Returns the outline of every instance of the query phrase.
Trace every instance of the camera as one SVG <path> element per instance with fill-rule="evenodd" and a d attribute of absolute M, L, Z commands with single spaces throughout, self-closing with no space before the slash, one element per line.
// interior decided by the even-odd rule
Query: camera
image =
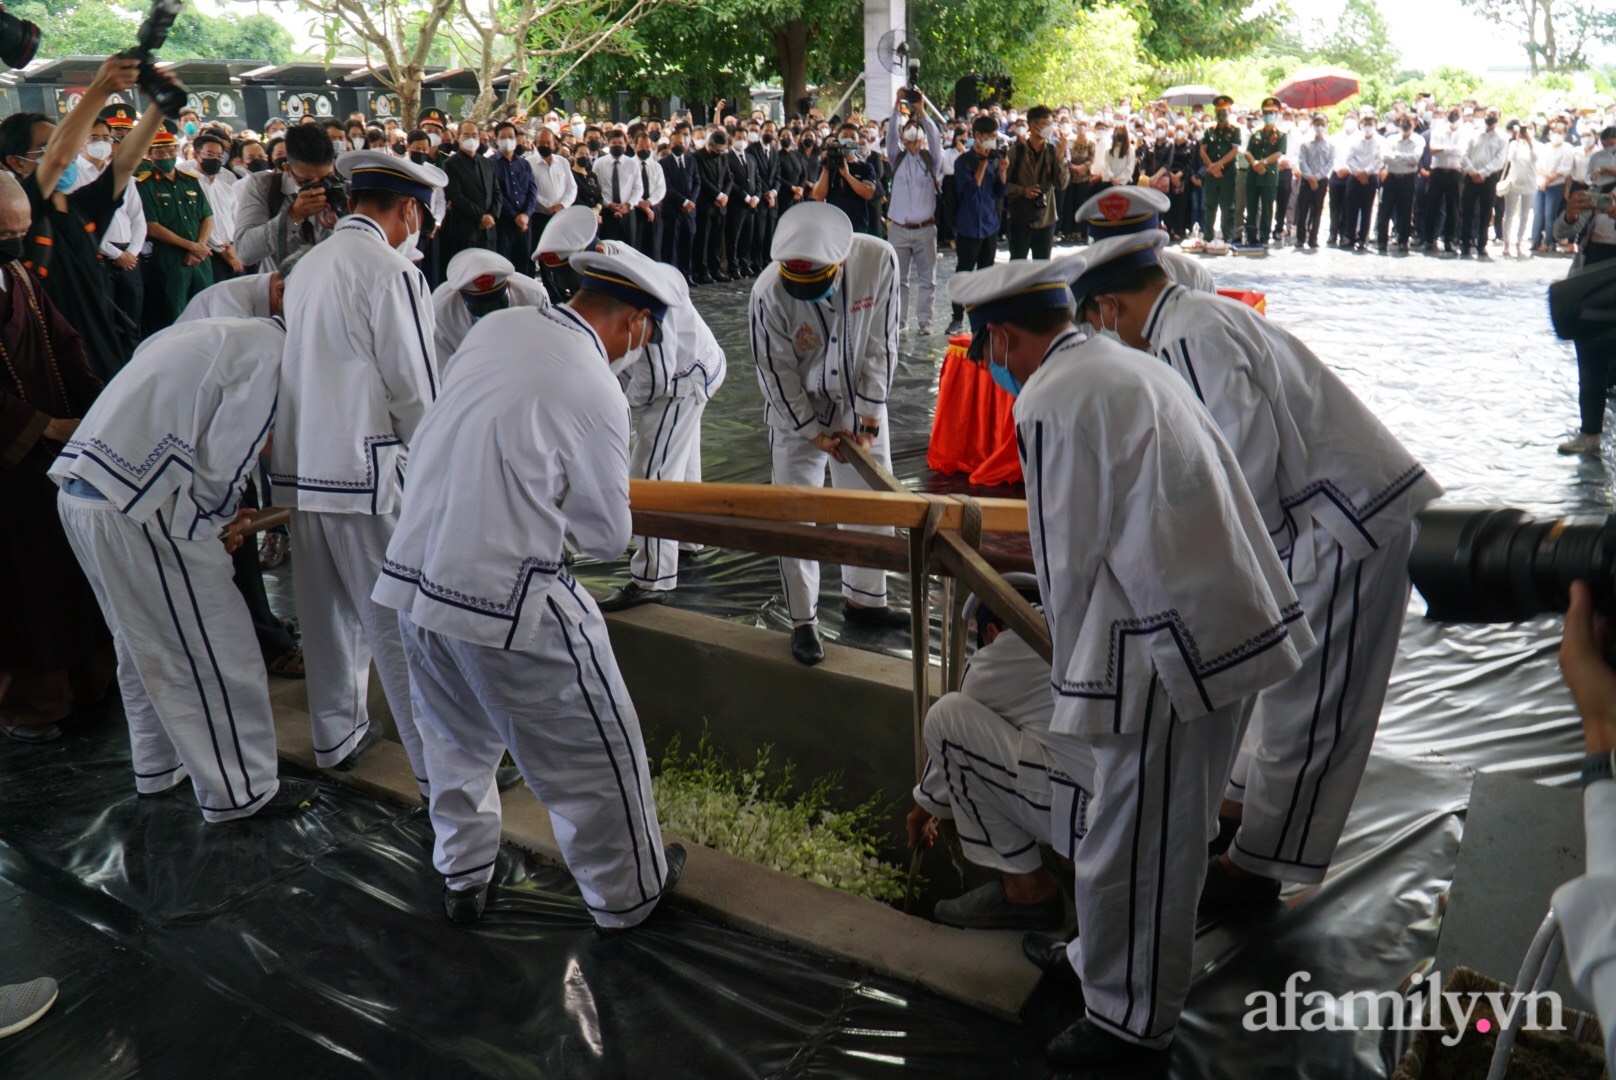
<path fill-rule="evenodd" d="M 0 3 L 0 59 L 10 68 L 20 68 L 26 66 L 35 57 L 40 41 L 40 29 L 38 25 L 4 11 L 4 6 Z"/>
<path fill-rule="evenodd" d="M 1419 514 L 1419 532 L 1409 559 L 1411 580 L 1428 604 L 1427 618 L 1444 622 L 1512 622 L 1567 610 L 1571 583 L 1582 579 L 1590 586 L 1597 611 L 1616 615 L 1616 518 L 1537 518 L 1519 509 L 1442 507 Z"/>
<path fill-rule="evenodd" d="M 351 212 L 348 184 L 337 174 L 330 174 L 307 187 L 320 189 L 324 191 L 328 208 L 339 218 Z"/>
<path fill-rule="evenodd" d="M 140 61 L 138 84 L 143 93 L 171 119 L 177 119 L 187 103 L 190 90 L 170 76 L 165 76 L 158 72 L 153 63 L 153 55 L 163 46 L 177 16 L 183 8 L 183 0 L 153 0 L 152 5 L 137 34 L 137 45 L 133 48 L 117 55 L 121 58 Z"/>
<path fill-rule="evenodd" d="M 1604 211 L 1616 206 L 1616 194 L 1604 192 L 1602 193 L 1590 193 L 1590 207 L 1597 211 Z"/>
<path fill-rule="evenodd" d="M 822 160 L 827 165 L 839 165 L 844 159 L 844 152 L 838 141 L 833 137 L 825 142 L 822 147 Z"/>

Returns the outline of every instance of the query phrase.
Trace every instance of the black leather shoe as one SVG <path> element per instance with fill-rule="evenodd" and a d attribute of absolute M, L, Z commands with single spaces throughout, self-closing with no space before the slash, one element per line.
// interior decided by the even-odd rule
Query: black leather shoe
<path fill-rule="evenodd" d="M 709 285 L 713 283 L 713 278 L 705 273 L 696 275 L 691 279 L 693 284 L 699 286 Z"/>
<path fill-rule="evenodd" d="M 469 924 L 479 920 L 485 909 L 488 893 L 487 884 L 470 889 L 457 891 L 445 886 L 443 899 L 446 913 L 449 919 L 456 924 Z"/>
<path fill-rule="evenodd" d="M 502 766 L 496 769 L 496 783 L 498 791 L 503 792 L 522 785 L 524 780 L 519 769 L 513 766 Z"/>
<path fill-rule="evenodd" d="M 312 805 L 318 795 L 318 787 L 309 781 L 282 778 L 276 794 L 250 816 L 251 819 L 284 816 L 300 812 Z"/>
<path fill-rule="evenodd" d="M 1203 914 L 1227 913 L 1253 909 L 1277 901 L 1281 888 L 1281 882 L 1263 877 L 1240 877 L 1229 873 L 1223 866 L 1221 859 L 1215 857 L 1210 860 L 1197 910 Z"/>
<path fill-rule="evenodd" d="M 613 612 L 625 610 L 645 604 L 664 603 L 666 599 L 666 591 L 645 589 L 631 582 L 614 590 L 597 603 L 602 612 Z"/>
<path fill-rule="evenodd" d="M 366 733 L 350 753 L 337 763 L 330 767 L 336 771 L 346 772 L 351 771 L 358 766 L 364 753 L 382 740 L 382 735 L 378 726 L 373 722 L 368 725 Z"/>
<path fill-rule="evenodd" d="M 1077 1021 L 1050 1042 L 1046 1050 L 1046 1058 L 1050 1063 L 1065 1067 L 1083 1067 L 1137 1062 L 1141 1065 L 1164 1060 L 1169 1052 L 1165 1049 L 1156 1050 L 1130 1042 L 1112 1034 L 1085 1017 Z"/>
<path fill-rule="evenodd" d="M 817 665 L 824 660 L 825 655 L 822 643 L 816 626 L 812 625 L 798 626 L 792 631 L 791 646 L 791 654 L 799 663 L 809 666 Z"/>
<path fill-rule="evenodd" d="M 877 607 L 857 607 L 844 603 L 843 608 L 844 623 L 851 627 L 888 630 L 909 629 L 911 624 L 911 617 L 908 611 L 887 606 Z"/>
<path fill-rule="evenodd" d="M 687 852 L 683 845 L 675 843 L 665 845 L 664 852 L 667 865 L 667 872 L 664 879 L 663 892 L 672 891 L 681 881 L 687 859 Z"/>
<path fill-rule="evenodd" d="M 1209 856 L 1218 856 L 1227 851 L 1232 844 L 1241 823 L 1241 819 L 1228 817 L 1220 815 L 1218 819 L 1219 831 L 1217 836 L 1209 842 L 1208 849 Z"/>
<path fill-rule="evenodd" d="M 725 272 L 719 272 L 712 275 L 714 281 L 720 283 L 727 283 L 732 281 L 733 279 L 731 275 Z"/>
<path fill-rule="evenodd" d="M 1022 938 L 1022 950 L 1027 959 L 1046 974 L 1072 986 L 1080 987 L 1081 983 L 1067 956 L 1067 942 L 1044 934 L 1028 933 Z"/>

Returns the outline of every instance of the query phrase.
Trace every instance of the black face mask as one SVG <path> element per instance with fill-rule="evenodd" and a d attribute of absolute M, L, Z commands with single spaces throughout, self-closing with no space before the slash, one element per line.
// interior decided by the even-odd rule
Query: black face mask
<path fill-rule="evenodd" d="M 538 148 L 537 152 L 543 159 L 548 160 L 554 155 L 554 148 L 547 146 L 542 146 Z"/>
<path fill-rule="evenodd" d="M 651 155 L 650 150 L 646 149 L 636 150 L 636 157 L 643 161 L 649 159 Z"/>
<path fill-rule="evenodd" d="M 671 148 L 671 153 L 676 157 L 682 157 L 684 153 L 684 147 L 681 145 L 676 145 Z"/>
<path fill-rule="evenodd" d="M 602 147 L 599 139 L 592 139 L 587 141 L 586 146 L 590 153 L 598 153 Z"/>
<path fill-rule="evenodd" d="M 1407 121 L 1403 121 L 1400 126 L 1402 131 L 1406 134 L 1412 132 L 1413 128 L 1413 124 Z"/>
<path fill-rule="evenodd" d="M 427 153 L 419 151 L 410 151 L 408 156 L 413 163 L 420 164 L 426 163 L 427 159 Z"/>
<path fill-rule="evenodd" d="M 248 170 L 252 172 L 260 172 L 269 170 L 273 167 L 270 162 L 264 159 L 258 159 L 251 162 L 247 165 Z"/>
<path fill-rule="evenodd" d="M 761 141 L 766 146 L 771 146 L 775 141 L 774 135 L 762 135 Z"/>
<path fill-rule="evenodd" d="M 1498 121 L 1496 117 L 1488 117 L 1485 121 L 1485 126 L 1490 129 L 1495 128 Z"/>
<path fill-rule="evenodd" d="M 408 152 L 406 143 L 400 141 L 391 144 L 391 149 L 394 154 L 398 156 L 407 156 Z"/>
<path fill-rule="evenodd" d="M 24 253 L 25 238 L 18 238 L 0 241 L 0 265 L 21 260 Z"/>
<path fill-rule="evenodd" d="M 199 159 L 199 168 L 204 175 L 212 176 L 219 173 L 223 163 L 221 159 L 215 158 L 209 159 Z"/>
<path fill-rule="evenodd" d="M 609 152 L 613 158 L 622 158 L 625 152 L 625 148 L 621 146 L 611 146 Z"/>

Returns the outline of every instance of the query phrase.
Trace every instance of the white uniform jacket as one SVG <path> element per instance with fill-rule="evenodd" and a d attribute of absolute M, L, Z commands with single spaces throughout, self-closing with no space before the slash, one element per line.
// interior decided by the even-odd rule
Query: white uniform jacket
<path fill-rule="evenodd" d="M 812 303 L 791 299 L 778 284 L 778 264 L 770 264 L 757 276 L 750 298 L 750 339 L 769 424 L 778 431 L 798 434 L 805 439 L 830 433 L 837 416 L 848 407 L 861 415 L 882 418 L 897 360 L 900 311 L 896 252 L 884 239 L 856 234 L 834 294 L 827 300 Z"/>
<path fill-rule="evenodd" d="M 1402 531 L 1424 505 L 1442 494 L 1442 488 L 1333 372 L 1298 339 L 1242 303 L 1169 285 L 1161 294 L 1144 327 L 1151 348 L 1179 372 L 1210 411 L 1234 451 L 1269 532 L 1295 583 L 1306 583 L 1316 576 L 1314 525 L 1340 543 L 1348 559 L 1359 560 Z"/>
<path fill-rule="evenodd" d="M 722 384 L 726 374 L 726 357 L 710 328 L 696 309 L 682 280 L 679 285 L 680 296 L 668 309 L 662 325 L 662 341 L 649 344 L 632 357 L 631 362 L 620 370 L 619 378 L 630 406 L 639 409 L 667 399 L 695 397 L 704 402 L 710 401 Z"/>
<path fill-rule="evenodd" d="M 191 299 L 176 320 L 178 324 L 204 319 L 224 317 L 249 318 L 267 318 L 271 316 L 270 303 L 270 272 L 236 277 L 207 287 Z"/>
<path fill-rule="evenodd" d="M 412 262 L 389 245 L 379 225 L 357 213 L 342 220 L 328 239 L 306 254 L 288 281 L 284 302 L 288 327 L 277 433 L 271 453 L 271 483 L 277 490 L 275 504 L 310 511 L 385 515 L 395 510 L 402 484 L 407 448 L 424 411 L 437 395 L 439 384 L 432 344 L 435 332 L 431 303 L 424 277 Z"/>
<path fill-rule="evenodd" d="M 435 351 L 439 375 L 446 378 L 449 360 L 460 346 L 475 322 L 458 291 L 446 282 L 439 285 L 432 294 L 435 328 Z M 510 296 L 510 307 L 525 307 L 548 308 L 550 304 L 549 294 L 541 283 L 519 272 L 511 275 L 507 280 Z"/>
<path fill-rule="evenodd" d="M 220 529 L 234 517 L 239 498 L 274 421 L 285 330 L 279 319 L 216 318 L 173 326 L 147 339 L 99 396 L 49 471 L 59 484 L 73 476 L 91 484 L 132 521 L 146 523 L 162 512 L 172 536 L 194 541 Z"/>
<path fill-rule="evenodd" d="M 1028 498 L 1030 534 L 1054 650 L 1053 680 L 1056 696 L 1051 729 L 1060 734 L 1136 733 L 1148 715 L 1156 677 L 1182 720 L 1193 720 L 1256 693 L 1296 671 L 1313 638 L 1232 454 L 1210 416 L 1169 368 L 1140 362 L 1143 355 L 1103 336 L 1085 339 L 1075 330 L 1058 337 L 1016 401 L 1014 412 Z"/>
<path fill-rule="evenodd" d="M 600 559 L 621 555 L 630 537 L 628 478 L 629 412 L 597 335 L 570 307 L 523 308 L 498 311 L 477 322 L 456 357 L 454 379 L 422 423 L 415 444 L 410 487 L 372 599 L 407 614 L 422 629 L 492 648 L 526 650 L 537 644 L 547 594 L 565 574 L 563 559 L 566 546 Z M 568 601 L 560 610 L 577 613 L 577 601 Z"/>
<path fill-rule="evenodd" d="M 1193 258 L 1175 251 L 1163 250 L 1159 252 L 1160 263 L 1170 280 L 1187 288 L 1206 293 L 1216 293 L 1216 286 L 1213 277 L 1198 258 Z"/>

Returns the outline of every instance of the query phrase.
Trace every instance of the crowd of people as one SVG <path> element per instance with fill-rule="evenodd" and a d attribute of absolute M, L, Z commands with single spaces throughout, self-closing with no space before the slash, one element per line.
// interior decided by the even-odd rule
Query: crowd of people
<path fill-rule="evenodd" d="M 726 358 L 690 291 L 715 280 L 752 279 L 746 308 L 775 484 L 864 488 L 842 450 L 855 441 L 890 468 L 887 404 L 905 327 L 932 330 L 939 250 L 955 250 L 951 331 L 970 325 L 970 353 L 1015 400 L 1037 575 L 1020 584 L 1048 618 L 1054 667 L 985 609 L 967 682 L 932 709 L 910 840 L 920 846 L 952 817 L 968 857 L 999 876 L 936 912 L 955 927 L 1057 928 L 1065 910 L 1037 852 L 1045 844 L 1070 865 L 1082 938 L 1026 940 L 1032 962 L 1083 987 L 1083 1015 L 1049 1047 L 1052 1061 L 1079 1065 L 1156 1052 L 1170 1042 L 1189 987 L 1196 913 L 1271 903 L 1284 883 L 1317 884 L 1329 866 L 1369 755 L 1406 607 L 1414 516 L 1442 489 L 1303 341 L 1213 291 L 1210 275 L 1170 242 L 1239 232 L 1258 246 L 1291 235 L 1313 247 L 1326 202 L 1339 246 L 1436 241 L 1485 254 L 1500 176 L 1526 161 L 1549 232 L 1592 265 L 1616 249 L 1616 212 L 1577 189 L 1564 204 L 1550 187 L 1616 175 L 1616 128 L 1561 177 L 1562 141 L 1502 136 L 1487 109 L 1395 109 L 1335 137 L 1271 100 L 1244 122 L 1220 98 L 1212 113 L 985 109 L 940 122 L 923 94 L 901 90 L 888 121 L 730 114 L 596 126 L 581 117 L 455 124 L 432 108 L 416 124 L 273 121 L 260 136 L 107 101 L 136 84 L 138 63 L 113 57 L 59 125 L 34 113 L 0 120 L 0 584 L 0 732 L 24 742 L 50 741 L 76 705 L 92 706 L 116 674 L 141 796 L 190 790 L 211 823 L 300 812 L 318 790 L 279 775 L 268 677 L 305 677 L 317 765 L 351 771 L 382 738 L 365 705 L 373 663 L 432 826 L 447 918 L 476 922 L 496 873 L 501 789 L 525 780 L 550 811 L 563 857 L 602 933 L 641 925 L 682 876 L 684 850 L 661 839 L 643 741 L 601 612 L 661 601 L 678 585 L 678 544 L 639 536 L 627 582 L 600 601 L 571 578 L 570 553 L 614 560 L 630 544 L 629 478 L 700 480 L 701 414 L 726 379 Z M 259 496 L 290 510 L 300 643 L 265 600 L 262 566 L 286 558 L 288 539 L 250 539 Z M 795 660 L 821 663 L 818 563 L 780 560 Z M 845 625 L 871 634 L 908 632 L 880 570 L 841 569 Z M 1089 243 L 1056 259 L 1057 238 Z"/>

